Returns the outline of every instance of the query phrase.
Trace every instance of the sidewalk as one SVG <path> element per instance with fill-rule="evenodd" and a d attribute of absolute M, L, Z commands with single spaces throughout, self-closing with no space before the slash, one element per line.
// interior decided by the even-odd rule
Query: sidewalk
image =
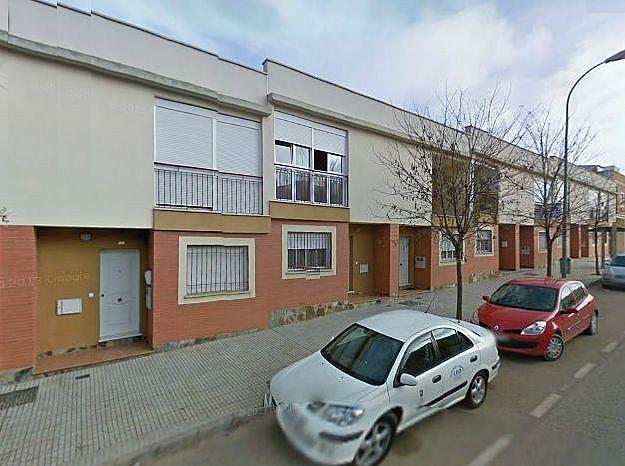
<path fill-rule="evenodd" d="M 211 424 L 230 417 L 234 414 L 247 412 L 261 405 L 266 381 L 280 369 L 320 348 L 339 331 L 356 320 L 393 309 L 402 304 L 424 309 L 431 303 L 430 312 L 446 316 L 455 315 L 455 288 L 449 288 L 405 298 L 397 304 L 380 304 L 370 305 L 300 323 L 274 328 L 102 366 L 88 368 L 0 387 L 0 394 L 29 389 L 18 397 L 16 406 L 7 407 L 0 404 L 0 464 L 13 465 L 98 464 L 143 449 L 161 447 L 191 431 L 196 435 L 211 428 Z M 490 293 L 501 283 L 515 276 L 544 275 L 543 268 L 506 274 L 500 277 L 465 286 L 464 317 L 468 319 L 481 301 L 481 296 Z M 592 275 L 593 261 L 579 260 L 573 263 L 573 277 L 588 283 L 599 279 Z"/>

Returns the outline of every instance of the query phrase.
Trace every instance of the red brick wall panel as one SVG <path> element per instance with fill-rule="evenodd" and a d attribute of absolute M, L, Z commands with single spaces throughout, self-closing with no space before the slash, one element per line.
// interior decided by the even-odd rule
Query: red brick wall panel
<path fill-rule="evenodd" d="M 0 371 L 33 367 L 35 352 L 35 324 L 37 289 L 36 237 L 34 226 L 22 226 L 2 225 L 0 229 Z"/>
<path fill-rule="evenodd" d="M 152 346 L 159 346 L 167 342 L 204 337 L 217 334 L 268 327 L 271 311 L 346 300 L 348 284 L 349 248 L 348 223 L 336 223 L 281 221 L 273 220 L 269 234 L 200 234 L 193 232 L 154 231 L 152 243 L 153 277 Z M 256 262 L 255 282 L 256 298 L 178 305 L 178 252 L 179 236 L 204 236 L 251 237 L 255 239 Z M 314 279 L 282 279 L 282 226 L 284 224 L 333 225 L 337 227 L 336 275 Z"/>

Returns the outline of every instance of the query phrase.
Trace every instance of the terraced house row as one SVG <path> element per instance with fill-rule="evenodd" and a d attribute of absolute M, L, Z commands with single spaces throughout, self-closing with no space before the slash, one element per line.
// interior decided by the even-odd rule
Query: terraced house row
<path fill-rule="evenodd" d="M 342 306 L 354 295 L 397 295 L 402 288 L 431 289 L 455 283 L 454 247 L 427 226 L 390 223 L 376 208 L 377 189 L 385 180 L 375 155 L 399 136 L 395 123 L 398 108 L 268 59 L 260 71 L 225 60 L 213 54 L 103 16 L 31 0 L 0 0 L 0 205 L 7 208 L 0 231 L 0 371 L 28 371 L 60 353 L 124 339 L 143 338 L 152 349 L 226 333 L 262 328 L 316 308 Z M 499 271 L 545 265 L 545 239 L 539 232 L 539 220 L 516 221 L 515 212 L 500 212 L 498 223 L 483 231 L 468 246 L 464 264 L 467 281 Z M 574 169 L 574 189 L 614 196 L 614 182 L 594 172 Z M 582 257 L 592 254 L 587 217 L 580 216 L 571 228 L 571 256 Z M 521 208 L 534 212 L 532 195 L 519 194 Z M 614 202 L 605 204 L 605 226 L 614 220 Z"/>

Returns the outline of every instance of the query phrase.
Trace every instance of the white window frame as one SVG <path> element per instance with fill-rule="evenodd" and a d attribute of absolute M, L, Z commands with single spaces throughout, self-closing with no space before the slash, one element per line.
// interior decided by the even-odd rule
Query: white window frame
<path fill-rule="evenodd" d="M 450 260 L 448 259 L 443 260 L 441 256 L 442 248 L 441 250 L 441 245 L 444 238 L 447 239 L 444 234 L 443 231 L 439 231 L 438 255 L 439 261 L 439 266 L 446 266 L 456 264 L 456 259 L 454 258 Z M 462 263 L 466 262 L 466 238 L 463 243 L 463 254 Z"/>
<path fill-rule="evenodd" d="M 228 300 L 247 299 L 255 297 L 255 238 L 235 238 L 192 236 L 179 236 L 178 279 L 178 304 L 183 305 Z M 201 295 L 187 295 L 187 246 L 246 246 L 248 253 L 248 290 L 243 291 L 229 292 L 209 293 Z"/>
<path fill-rule="evenodd" d="M 537 248 L 538 252 L 546 252 L 548 251 L 547 247 L 549 246 L 547 245 L 548 241 L 547 236 L 545 231 L 538 231 L 538 235 L 537 242 L 538 240 Z M 545 236 L 545 248 L 541 248 L 541 242 L 540 240 L 541 234 Z"/>
<path fill-rule="evenodd" d="M 332 276 L 336 275 L 336 254 L 337 248 L 336 227 L 332 226 L 300 225 L 294 225 L 282 224 L 282 279 L 316 279 L 322 277 Z M 331 268 L 317 271 L 297 271 L 289 270 L 288 265 L 288 232 L 315 233 L 331 233 Z"/>
<path fill-rule="evenodd" d="M 495 255 L 495 240 L 494 229 L 490 227 L 483 227 L 477 230 L 474 238 L 475 248 L 475 257 L 490 257 Z M 487 252 L 479 252 L 478 247 L 477 231 L 486 231 L 490 232 L 491 238 L 491 251 Z"/>

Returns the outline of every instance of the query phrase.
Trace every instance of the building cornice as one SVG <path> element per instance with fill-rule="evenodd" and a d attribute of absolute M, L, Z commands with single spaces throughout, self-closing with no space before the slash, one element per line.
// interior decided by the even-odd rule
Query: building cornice
<path fill-rule="evenodd" d="M 77 51 L 49 45 L 15 36 L 0 30 L 0 45 L 12 50 L 92 70 L 98 72 L 111 75 L 189 96 L 205 100 L 227 108 L 234 109 L 255 115 L 266 116 L 271 115 L 271 108 L 266 105 L 259 104 L 220 93 L 206 87 L 197 85 L 113 61 L 100 58 Z"/>

